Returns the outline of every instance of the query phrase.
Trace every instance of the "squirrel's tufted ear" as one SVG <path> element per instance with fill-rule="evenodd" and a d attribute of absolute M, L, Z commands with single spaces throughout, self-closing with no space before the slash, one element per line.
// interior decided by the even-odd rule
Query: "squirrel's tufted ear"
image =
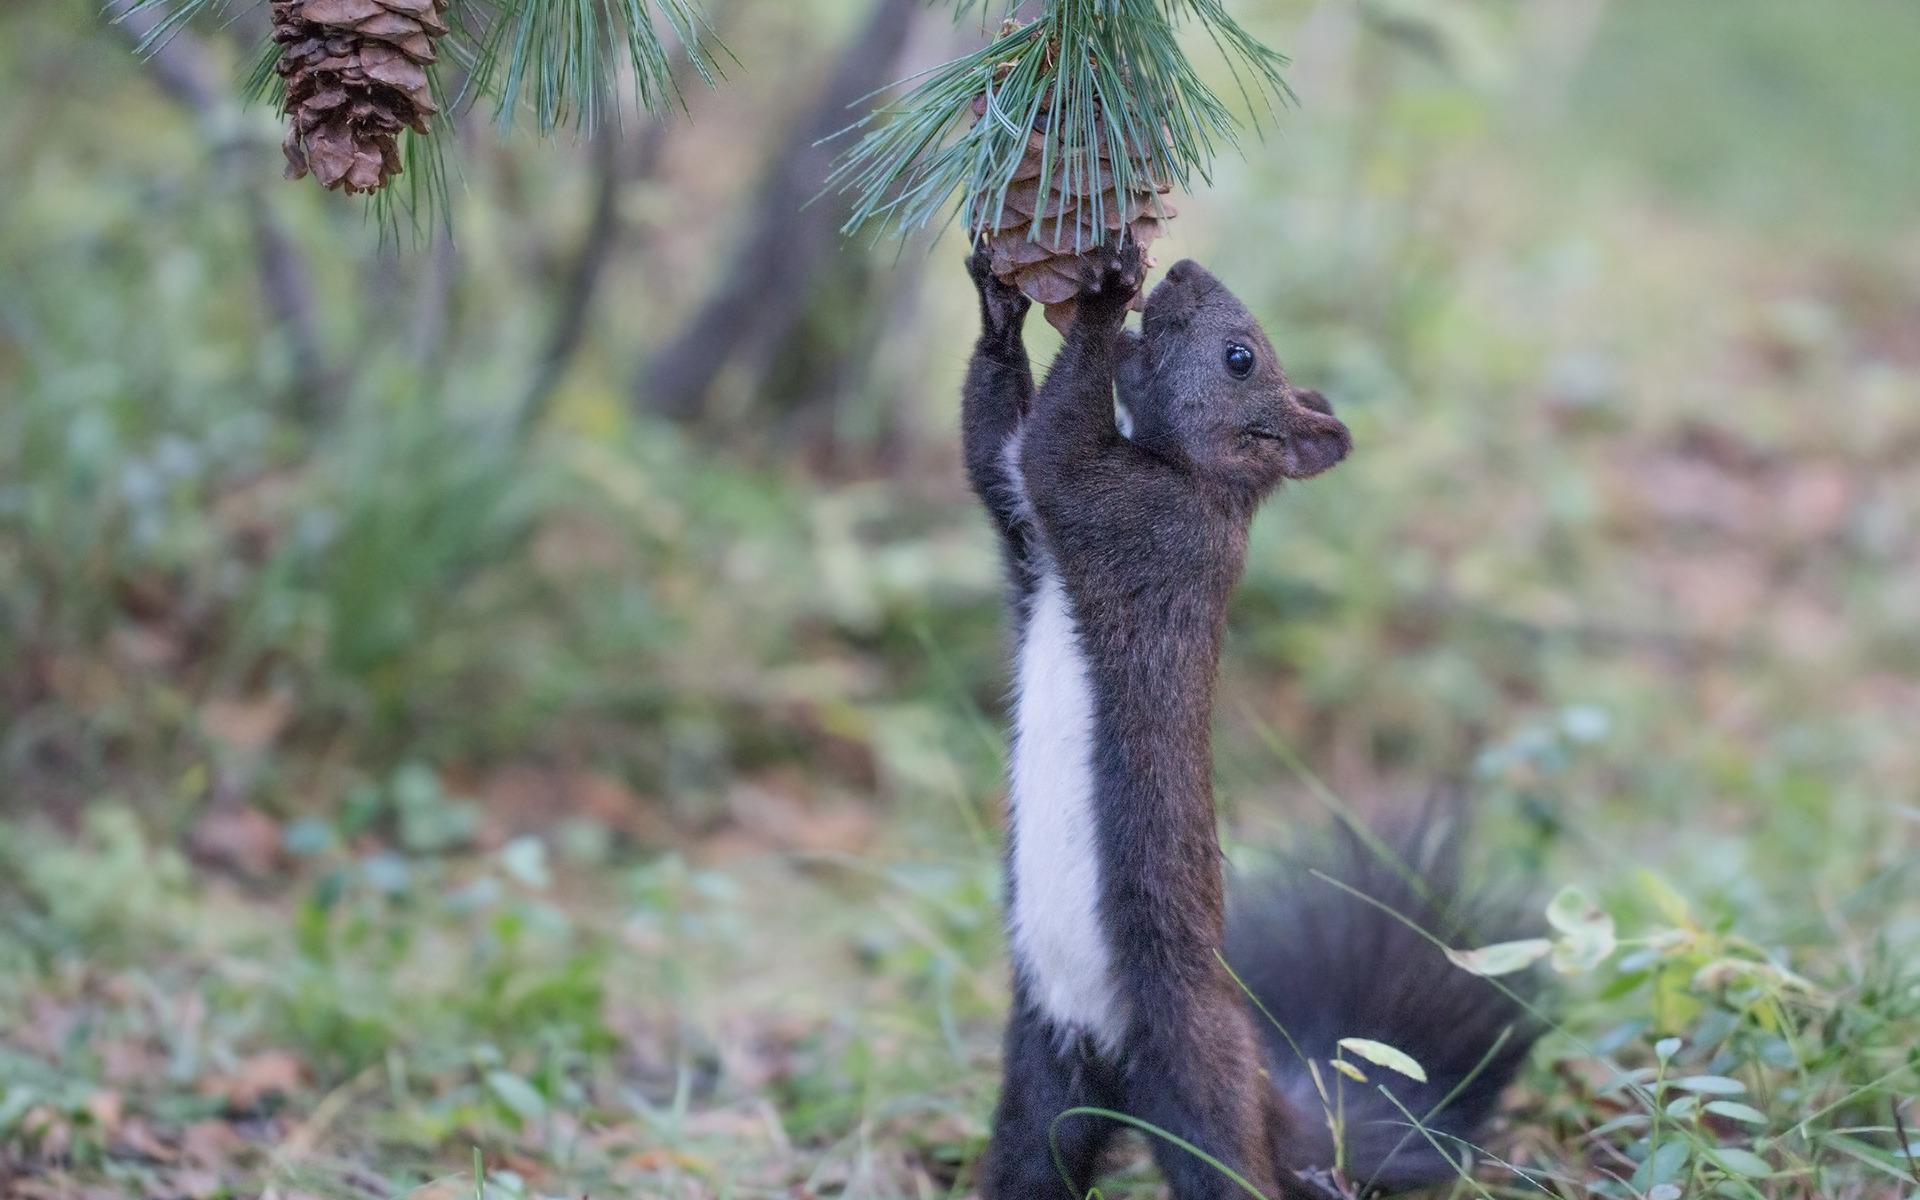
<path fill-rule="evenodd" d="M 1297 406 L 1288 415 L 1283 474 L 1288 478 L 1305 479 L 1324 472 L 1343 460 L 1352 448 L 1351 435 L 1345 424 L 1332 415 L 1330 404 L 1318 392 L 1294 391 L 1291 397 Z"/>

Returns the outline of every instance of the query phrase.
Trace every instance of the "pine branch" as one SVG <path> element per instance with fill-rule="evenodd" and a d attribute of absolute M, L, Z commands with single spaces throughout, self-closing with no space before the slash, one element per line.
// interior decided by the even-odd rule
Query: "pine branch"
<path fill-rule="evenodd" d="M 672 67 L 682 56 L 703 81 L 712 86 L 720 72 L 712 28 L 698 8 L 687 0 L 477 0 L 462 12 L 461 24 L 471 77 L 463 102 L 483 95 L 493 98 L 496 119 L 506 125 L 516 112 L 525 111 L 543 136 L 565 126 L 590 135 L 601 122 L 617 118 L 618 85 L 623 77 L 631 80 L 642 109 L 659 116 L 684 108 L 684 96 Z M 658 26 L 665 25 L 680 49 L 677 55 Z"/>
<path fill-rule="evenodd" d="M 417 233 L 445 221 L 450 172 L 444 147 L 452 133 L 450 115 L 486 100 L 502 127 L 524 118 L 544 137 L 566 127 L 588 137 L 604 124 L 617 123 L 622 93 L 629 86 L 643 109 L 659 117 L 684 109 L 685 98 L 673 64 L 684 61 L 709 86 L 723 73 L 719 60 L 726 54 L 695 0 L 462 0 L 445 13 L 451 31 L 438 39 L 440 55 L 422 52 L 421 68 L 438 112 L 419 105 L 424 126 L 401 131 L 394 139 L 402 166 L 400 187 L 388 187 L 384 176 L 374 187 L 374 210 L 383 227 L 395 231 L 409 219 Z M 190 22 L 217 22 L 235 0 L 132 0 L 116 19 L 140 19 L 139 53 L 150 55 Z M 243 88 L 249 100 L 285 107 L 286 92 L 276 70 L 285 46 L 268 46 Z"/>
<path fill-rule="evenodd" d="M 1042 137 L 1040 178 L 1054 188 L 1088 197 L 1094 245 L 1121 222 L 1107 220 L 1099 178 L 1111 170 L 1114 193 L 1123 196 L 1206 179 L 1219 145 L 1237 146 L 1235 122 L 1229 108 L 1201 78 L 1178 43 L 1178 25 L 1197 23 L 1224 56 L 1257 121 L 1293 97 L 1280 72 L 1287 60 L 1257 40 L 1227 14 L 1219 0 L 1049 0 L 1038 19 L 1026 25 L 1006 24 L 990 45 L 929 71 L 907 94 L 844 132 L 860 131 L 860 141 L 844 156 L 828 186 L 857 194 L 847 232 L 870 226 L 905 234 L 958 216 L 973 237 L 1013 224 L 1006 209 L 1007 193 L 1035 131 Z M 1028 237 L 1040 238 L 1043 222 L 1035 220 Z M 963 15 L 980 0 L 958 0 Z"/>

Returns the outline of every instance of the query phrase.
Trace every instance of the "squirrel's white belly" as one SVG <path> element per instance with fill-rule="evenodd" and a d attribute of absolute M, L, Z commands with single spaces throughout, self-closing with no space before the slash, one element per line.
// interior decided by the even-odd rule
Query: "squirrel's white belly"
<path fill-rule="evenodd" d="M 1030 986 L 1032 1000 L 1056 1025 L 1088 1033 L 1109 1052 L 1118 1047 L 1126 1027 L 1126 1006 L 1114 983 L 1111 953 L 1100 911 L 1101 873 L 1095 816 L 1092 760 L 1095 727 L 1093 693 L 1070 602 L 1056 570 L 1047 570 L 1037 586 L 1019 653 L 1010 786 L 1013 898 L 1008 931 L 1018 967 Z"/>

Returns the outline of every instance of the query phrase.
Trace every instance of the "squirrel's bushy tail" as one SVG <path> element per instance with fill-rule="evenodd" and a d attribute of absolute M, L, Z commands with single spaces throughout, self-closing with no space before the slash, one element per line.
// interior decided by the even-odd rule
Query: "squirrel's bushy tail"
<path fill-rule="evenodd" d="M 1540 1032 L 1523 1007 L 1491 982 L 1454 966 L 1439 948 L 1399 918 L 1407 918 L 1449 946 L 1469 948 L 1514 936 L 1512 919 L 1481 899 L 1461 896 L 1460 878 L 1461 825 L 1441 805 L 1408 834 L 1390 839 L 1385 857 L 1350 832 L 1341 834 L 1327 850 L 1236 886 L 1228 913 L 1227 957 L 1238 978 L 1267 1011 L 1254 1017 L 1267 1033 L 1267 1066 L 1289 1116 L 1289 1142 L 1279 1148 L 1282 1172 L 1325 1170 L 1336 1165 L 1333 1125 L 1306 1059 L 1315 1060 L 1326 1094 L 1338 1100 L 1345 1177 L 1360 1191 L 1408 1189 L 1450 1179 Z M 1366 1073 L 1364 1084 L 1328 1068 L 1343 1037 L 1383 1042 L 1411 1056 L 1426 1072 L 1425 1084 L 1348 1053 L 1343 1057 Z M 1318 876 L 1327 876 L 1378 902 L 1370 904 Z M 1380 1094 L 1385 1086 L 1400 1106 Z M 1413 1128 L 1408 1112 L 1426 1128 Z"/>

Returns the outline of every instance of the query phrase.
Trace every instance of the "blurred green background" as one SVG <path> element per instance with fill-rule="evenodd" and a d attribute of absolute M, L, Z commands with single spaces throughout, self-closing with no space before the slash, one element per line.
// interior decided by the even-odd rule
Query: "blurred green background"
<path fill-rule="evenodd" d="M 462 118 L 449 238 L 388 237 L 360 203 L 280 179 L 277 118 L 237 100 L 260 13 L 192 32 L 151 63 L 83 0 L 0 2 L 0 1187 L 24 1195 L 471 1194 L 474 1146 L 498 1195 L 965 1195 L 985 1127 L 1003 993 L 995 871 L 1006 677 L 995 546 L 958 467 L 958 384 L 976 322 L 958 240 L 843 241 L 834 199 L 807 208 L 850 98 L 979 44 L 980 28 L 901 0 L 715 4 L 728 78 L 687 87 L 688 114 L 549 143 Z M 1356 433 L 1349 462 L 1267 506 L 1232 615 L 1215 735 L 1223 831 L 1242 863 L 1328 822 L 1321 792 L 1385 815 L 1454 784 L 1476 797 L 1490 866 L 1601 895 L 1623 931 L 1692 930 L 1604 979 L 1570 981 L 1561 1007 L 1585 1051 L 1549 1046 L 1502 1141 L 1506 1155 L 1613 1196 L 1750 1178 L 1701 1156 L 1673 1170 L 1635 1130 L 1586 1136 L 1613 1115 L 1574 1060 L 1638 1063 L 1670 1032 L 1718 1074 L 1782 1072 L 1750 1150 L 1815 1194 L 1902 1195 L 1901 1063 L 1920 1034 L 1915 876 L 1920 810 L 1920 7 L 1904 0 L 1238 0 L 1232 11 L 1290 57 L 1300 102 L 1220 160 L 1155 254 L 1205 261 L 1259 314 L 1295 381 L 1324 390 Z M 1699 971 L 1737 938 L 1820 995 L 1736 1002 Z M 1848 1152 L 1785 1130 L 1817 1110 Z"/>

